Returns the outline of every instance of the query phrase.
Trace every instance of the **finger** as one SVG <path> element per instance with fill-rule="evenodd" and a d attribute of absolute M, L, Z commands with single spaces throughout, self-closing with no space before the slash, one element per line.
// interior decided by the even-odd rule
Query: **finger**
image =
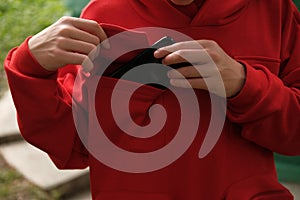
<path fill-rule="evenodd" d="M 74 18 L 74 19 L 71 23 L 77 28 L 87 32 L 96 36 L 99 38 L 105 48 L 110 48 L 109 42 L 107 40 L 107 36 L 103 29 L 102 28 L 96 21 L 83 19 L 79 18 Z M 103 42 L 104 41 L 106 42 Z"/>
<path fill-rule="evenodd" d="M 208 90 L 208 88 L 206 84 L 205 79 L 201 78 L 197 78 L 193 79 L 170 79 L 170 84 L 173 86 L 183 88 L 190 88 L 199 89 Z"/>
<path fill-rule="evenodd" d="M 60 54 L 61 57 L 62 55 L 63 61 L 65 64 L 65 65 L 69 64 L 80 65 L 83 67 L 84 71 L 88 72 L 92 70 L 94 67 L 93 63 L 92 62 L 89 58 L 88 56 L 78 53 L 73 52 L 61 51 Z"/>
<path fill-rule="evenodd" d="M 101 42 L 99 38 L 96 36 L 87 32 L 80 30 L 81 29 L 72 28 L 71 31 L 70 30 L 66 36 L 76 40 L 82 41 L 96 45 L 99 45 L 100 41 Z"/>
<path fill-rule="evenodd" d="M 209 55 L 205 49 L 181 49 L 183 50 L 178 50 L 174 52 L 167 55 L 163 60 L 163 64 L 168 65 L 174 64 L 187 62 L 193 64 L 203 64 L 210 63 L 212 60 Z"/>
<path fill-rule="evenodd" d="M 171 70 L 168 72 L 168 76 L 170 79 L 187 78 L 207 78 L 212 76 L 216 73 L 219 73 L 219 71 L 217 67 L 212 63 L 207 63 L 209 64 L 199 65 L 189 66 L 176 69 L 177 70 Z"/>
<path fill-rule="evenodd" d="M 62 63 L 63 65 L 72 64 L 78 65 L 76 64 L 82 64 L 82 62 L 89 56 L 86 56 L 86 55 L 74 52 L 69 52 L 64 50 L 58 49 L 57 48 L 55 53 L 56 57 L 56 61 Z"/>
<path fill-rule="evenodd" d="M 96 48 L 97 48 L 97 46 L 93 44 L 78 40 L 71 39 L 67 38 L 64 38 L 59 42 L 58 47 L 64 50 L 72 52 L 75 52 L 87 55 L 93 50 Z"/>
<path fill-rule="evenodd" d="M 204 49 L 202 45 L 201 45 L 196 41 L 184 41 L 186 42 L 181 42 L 175 43 L 175 44 L 160 48 L 159 49 L 155 51 L 154 56 L 157 58 L 162 58 L 173 52 L 183 49 Z"/>
<path fill-rule="evenodd" d="M 89 72 L 93 70 L 94 69 L 94 65 L 92 61 L 88 58 L 87 58 L 83 61 L 82 65 L 83 69 L 85 72 Z"/>

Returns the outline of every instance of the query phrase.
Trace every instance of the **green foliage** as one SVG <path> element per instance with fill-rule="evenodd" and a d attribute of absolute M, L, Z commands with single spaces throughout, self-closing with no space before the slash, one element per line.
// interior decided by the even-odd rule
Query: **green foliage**
<path fill-rule="evenodd" d="M 79 17 L 82 10 L 88 3 L 91 0 L 63 0 L 63 1 L 68 9 L 71 13 L 72 16 Z"/>
<path fill-rule="evenodd" d="M 57 196 L 50 195 L 31 184 L 26 181 L 19 173 L 5 165 L 1 164 L 0 177 L 0 199 L 10 200 L 21 199 L 43 200 L 58 200 L 60 196 L 56 195 Z M 3 162 L 2 158 L 0 158 L 0 162 Z"/>
<path fill-rule="evenodd" d="M 6 86 L 4 78 L 3 65 L 4 60 L 9 50 L 18 45 L 27 37 L 36 33 L 48 26 L 65 14 L 66 10 L 61 0 L 0 0 L 0 67 L 0 97 L 2 91 L 5 90 Z M 19 174 L 13 170 L 1 165 L 2 161 L 0 157 L 0 199 L 12 200 L 17 199 L 37 199 L 41 200 L 56 199 L 51 197 L 31 184 L 30 184 Z"/>
<path fill-rule="evenodd" d="M 64 14 L 65 10 L 60 0 L 46 0 L 48 1 L 40 0 L 7 0 L 0 2 L 0 35 L 3 40 L 6 44 L 5 46 L 13 45 L 21 41 L 26 37 L 39 31 L 55 21 Z"/>
<path fill-rule="evenodd" d="M 43 29 L 58 19 L 65 14 L 66 10 L 61 0 L 1 0 L 0 3 L 0 53 L 0 62 L 3 63 L 4 59 L 8 52 L 11 48 L 20 44 L 27 37 L 36 33 Z M 0 67 L 0 72 L 1 74 L 2 67 Z"/>
<path fill-rule="evenodd" d="M 279 180 L 283 182 L 291 182 L 300 183 L 300 156 L 295 156 L 289 157 L 291 156 L 285 156 L 277 154 L 275 154 L 276 166 L 277 171 Z"/>
<path fill-rule="evenodd" d="M 294 2 L 298 8 L 299 10 L 300 8 L 300 0 L 294 0 Z"/>

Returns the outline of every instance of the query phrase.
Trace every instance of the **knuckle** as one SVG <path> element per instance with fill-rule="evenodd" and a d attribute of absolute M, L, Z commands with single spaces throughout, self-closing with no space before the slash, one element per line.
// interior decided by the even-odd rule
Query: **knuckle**
<path fill-rule="evenodd" d="M 90 44 L 88 47 L 87 53 L 89 54 L 90 53 L 97 50 L 95 49 L 98 48 L 94 45 Z"/>
<path fill-rule="evenodd" d="M 170 61 L 175 60 L 177 59 L 178 55 L 174 53 L 172 53 L 168 55 L 164 58 L 164 61 L 168 64 Z"/>
<path fill-rule="evenodd" d="M 63 37 L 59 36 L 60 37 L 56 37 L 54 40 L 55 45 L 58 47 L 62 46 L 66 41 L 67 40 Z"/>
<path fill-rule="evenodd" d="M 71 21 L 72 19 L 72 17 L 68 16 L 64 16 L 60 18 L 59 21 L 63 23 L 67 23 Z"/>
<path fill-rule="evenodd" d="M 90 24 L 96 27 L 100 26 L 97 24 L 99 23 L 93 20 L 89 20 Z"/>
<path fill-rule="evenodd" d="M 216 51 L 211 49 L 207 49 L 207 52 L 210 57 L 213 61 L 218 61 L 220 56 L 219 55 Z"/>
<path fill-rule="evenodd" d="M 216 46 L 217 43 L 213 40 L 207 40 L 207 42 L 211 47 Z"/>
<path fill-rule="evenodd" d="M 184 42 L 180 42 L 176 44 L 177 48 L 180 49 L 184 49 L 185 47 L 185 43 Z M 179 49 L 178 51 L 180 51 Z"/>
<path fill-rule="evenodd" d="M 60 49 L 54 48 L 49 51 L 49 52 L 52 57 L 58 57 L 61 53 Z"/>
<path fill-rule="evenodd" d="M 99 37 L 93 36 L 90 38 L 90 43 L 91 41 L 92 45 L 96 46 L 100 44 L 101 42 L 102 41 L 98 38 Z"/>
<path fill-rule="evenodd" d="M 97 21 L 91 20 L 87 20 L 85 21 L 86 23 L 92 31 L 99 31 L 99 27 L 100 27 Z"/>
<path fill-rule="evenodd" d="M 213 40 L 210 40 L 209 39 L 210 43 L 213 47 L 218 46 L 217 42 Z"/>
<path fill-rule="evenodd" d="M 61 54 L 60 50 L 56 48 L 53 48 L 48 51 L 48 55 L 50 59 L 54 59 L 59 58 L 60 54 Z"/>
<path fill-rule="evenodd" d="M 185 51 L 181 49 L 179 50 L 174 53 L 174 56 L 177 60 L 179 58 L 183 58 L 185 54 Z"/>
<path fill-rule="evenodd" d="M 60 27 L 58 31 L 58 35 L 65 36 L 69 34 L 70 34 L 70 33 L 72 30 L 72 28 L 66 25 L 64 25 Z"/>
<path fill-rule="evenodd" d="M 213 40 L 202 40 L 201 42 L 208 48 L 213 48 L 217 46 L 217 42 Z"/>

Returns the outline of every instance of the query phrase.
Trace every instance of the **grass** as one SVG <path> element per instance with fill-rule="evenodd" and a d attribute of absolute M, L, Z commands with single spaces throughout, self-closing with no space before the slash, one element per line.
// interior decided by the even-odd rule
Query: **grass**
<path fill-rule="evenodd" d="M 61 0 L 2 0 L 0 3 L 0 56 L 0 93 L 6 90 L 7 86 L 6 82 L 2 63 L 3 63 L 6 56 L 10 49 L 19 45 L 23 41 L 30 35 L 33 35 L 51 24 L 62 16 L 66 13 L 66 9 L 63 4 Z"/>
<path fill-rule="evenodd" d="M 59 194 L 55 192 L 51 193 L 50 194 L 40 189 L 27 181 L 17 172 L 6 164 L 3 158 L 0 155 L 0 199 L 11 200 L 28 200 L 26 199 L 35 200 L 56 200 L 60 199 L 60 195 Z"/>
<path fill-rule="evenodd" d="M 66 10 L 61 0 L 1 0 L 0 3 L 0 61 L 0 97 L 7 88 L 7 83 L 4 72 L 2 63 L 3 63 L 6 56 L 10 49 L 18 45 L 30 35 L 33 35 L 51 24 L 65 14 Z M 0 155 L 0 199 L 11 200 L 21 199 L 40 200 L 55 200 L 60 198 L 59 194 L 55 192 L 49 194 L 30 183 L 21 175 L 12 168 L 7 165 L 2 157 Z"/>

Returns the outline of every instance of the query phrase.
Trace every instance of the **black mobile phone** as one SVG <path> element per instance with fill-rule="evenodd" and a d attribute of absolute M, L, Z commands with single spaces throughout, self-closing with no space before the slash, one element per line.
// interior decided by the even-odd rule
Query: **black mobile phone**
<path fill-rule="evenodd" d="M 115 78 L 120 78 L 137 82 L 155 87 L 161 89 L 165 89 L 169 82 L 167 75 L 167 71 L 170 70 L 165 66 L 160 66 L 156 64 L 162 64 L 162 59 L 158 59 L 154 57 L 154 52 L 158 49 L 162 47 L 174 44 L 175 42 L 171 37 L 165 36 L 156 42 L 150 47 L 146 49 L 136 56 L 131 60 L 125 64 L 120 67 L 108 76 Z M 127 75 L 126 73 L 134 68 L 145 64 L 149 64 L 141 70 L 131 74 Z M 181 63 L 182 64 L 171 65 L 170 67 L 174 68 L 178 68 L 187 64 Z"/>

